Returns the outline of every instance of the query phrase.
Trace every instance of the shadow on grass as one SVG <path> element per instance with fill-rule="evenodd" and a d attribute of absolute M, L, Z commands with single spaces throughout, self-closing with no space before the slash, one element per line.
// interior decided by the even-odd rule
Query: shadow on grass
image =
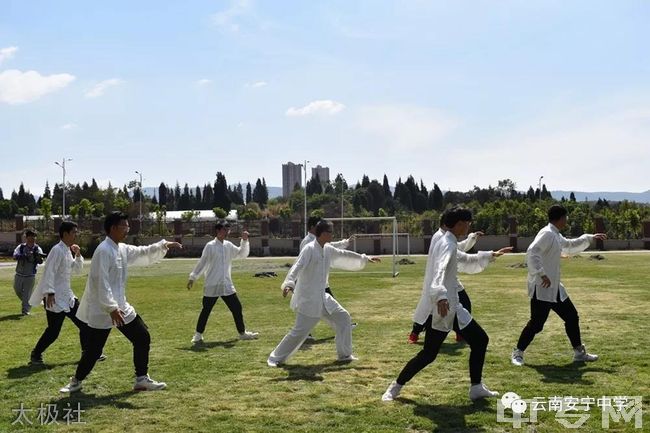
<path fill-rule="evenodd" d="M 413 413 L 417 416 L 426 418 L 430 420 L 434 423 L 432 433 L 459 432 L 477 433 L 487 431 L 482 427 L 468 426 L 466 422 L 466 416 L 478 412 L 493 413 L 496 419 L 495 401 L 489 400 L 482 400 L 464 405 L 458 406 L 424 404 L 410 399 L 400 398 L 396 400 L 413 406 Z"/>
<path fill-rule="evenodd" d="M 12 315 L 8 315 L 0 317 L 0 322 L 9 321 L 14 321 L 19 320 L 23 317 L 25 317 L 21 314 L 10 314 Z"/>
<path fill-rule="evenodd" d="M 564 365 L 546 364 L 542 365 L 526 364 L 524 365 L 535 370 L 544 377 L 540 380 L 545 383 L 578 383 L 588 385 L 594 384 L 593 380 L 587 379 L 582 376 L 586 373 L 596 372 L 612 374 L 616 373 L 616 369 L 597 367 L 589 363 L 583 363 L 573 362 Z"/>
<path fill-rule="evenodd" d="M 67 421 L 63 418 L 67 412 L 72 419 L 76 415 L 76 419 L 84 422 L 84 414 L 95 408 L 102 407 L 108 407 L 120 409 L 125 409 L 136 410 L 142 408 L 124 400 L 137 394 L 137 391 L 125 391 L 115 394 L 98 396 L 92 393 L 85 393 L 83 389 L 81 391 L 70 394 L 61 394 L 61 398 L 53 399 L 48 403 L 56 406 L 59 413 L 59 422 L 65 423 Z M 69 411 L 76 411 L 81 410 L 82 413 L 74 412 L 70 415 Z"/>
<path fill-rule="evenodd" d="M 439 350 L 439 354 L 442 354 L 450 356 L 458 356 L 464 353 L 465 349 L 469 354 L 469 346 L 464 342 L 444 342 Z M 416 347 L 418 352 L 424 348 L 424 342 L 418 342 L 410 345 Z"/>
<path fill-rule="evenodd" d="M 329 336 L 331 337 L 320 338 L 322 339 L 305 340 L 305 342 L 301 345 L 300 350 L 311 350 L 311 347 L 317 345 L 326 343 L 335 339 L 335 336 Z"/>
<path fill-rule="evenodd" d="M 221 347 L 226 349 L 230 349 L 236 346 L 236 344 L 240 339 L 230 339 L 232 340 L 222 341 L 205 342 L 197 344 L 193 344 L 188 347 L 179 347 L 178 350 L 181 350 L 195 352 L 203 352 L 217 347 Z"/>
<path fill-rule="evenodd" d="M 282 365 L 278 366 L 288 372 L 288 376 L 284 378 L 277 378 L 270 380 L 274 382 L 293 381 L 298 381 L 302 380 L 307 381 L 324 381 L 323 373 L 335 372 L 352 369 L 357 370 L 373 370 L 376 368 L 366 367 L 360 367 L 350 362 L 336 361 L 334 362 L 325 364 L 307 365 Z"/>
<path fill-rule="evenodd" d="M 7 370 L 7 379 L 21 379 L 43 371 L 51 370 L 58 367 L 64 366 L 77 365 L 79 360 L 60 363 L 49 363 L 41 365 L 30 365 L 28 364 L 16 367 L 11 368 Z"/>

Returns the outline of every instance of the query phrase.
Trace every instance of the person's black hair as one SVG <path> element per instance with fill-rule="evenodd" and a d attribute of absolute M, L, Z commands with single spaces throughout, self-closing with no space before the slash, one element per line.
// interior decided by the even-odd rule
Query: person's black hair
<path fill-rule="evenodd" d="M 548 210 L 548 216 L 549 222 L 555 222 L 557 221 L 568 214 L 568 213 L 567 209 L 560 205 L 552 205 Z"/>
<path fill-rule="evenodd" d="M 231 226 L 230 223 L 224 220 L 220 220 L 216 222 L 215 227 L 215 231 L 218 231 L 223 228 L 228 228 Z"/>
<path fill-rule="evenodd" d="M 27 228 L 29 229 L 25 229 L 24 233 L 25 237 L 35 237 L 37 236 L 37 232 L 35 229 Z"/>
<path fill-rule="evenodd" d="M 440 215 L 439 223 L 439 227 L 441 227 L 445 226 L 445 224 L 444 222 L 447 215 L 451 209 L 445 209 Z M 453 207 L 452 209 L 454 209 Z"/>
<path fill-rule="evenodd" d="M 333 225 L 328 221 L 322 219 L 316 224 L 315 233 L 316 237 L 320 237 L 321 234 L 325 232 L 331 232 L 333 229 Z"/>
<path fill-rule="evenodd" d="M 128 222 L 129 217 L 126 213 L 119 211 L 114 211 L 106 216 L 104 223 L 104 229 L 106 234 L 110 234 L 111 227 L 119 225 L 121 220 L 127 220 Z"/>
<path fill-rule="evenodd" d="M 64 234 L 65 233 L 69 233 L 74 229 L 78 227 L 78 224 L 74 222 L 70 221 L 63 221 L 60 226 L 59 229 L 59 234 L 60 238 L 63 238 Z"/>
<path fill-rule="evenodd" d="M 317 216 L 310 216 L 308 219 L 308 228 L 311 229 L 316 226 L 319 221 L 321 221 L 322 218 Z"/>
<path fill-rule="evenodd" d="M 444 219 L 444 224 L 448 229 L 452 229 L 459 221 L 472 221 L 472 214 L 469 209 L 458 207 L 454 207 L 456 208 L 449 209 Z"/>

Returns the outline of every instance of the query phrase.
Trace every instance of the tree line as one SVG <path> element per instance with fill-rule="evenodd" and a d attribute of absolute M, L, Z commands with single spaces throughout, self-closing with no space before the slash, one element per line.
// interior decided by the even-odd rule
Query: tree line
<path fill-rule="evenodd" d="M 211 209 L 221 218 L 234 208 L 242 219 L 254 220 L 264 217 L 288 219 L 302 219 L 305 193 L 309 213 L 328 217 L 349 216 L 396 216 L 405 230 L 417 235 L 421 230 L 423 220 L 437 221 L 440 212 L 451 205 L 466 205 L 475 213 L 474 229 L 490 234 L 508 234 L 510 218 L 517 219 L 519 236 L 531 236 L 546 223 L 546 209 L 558 200 L 554 200 L 544 184 L 536 190 L 531 185 L 525 193 L 518 191 L 514 182 L 508 179 L 498 181 L 496 185 L 483 188 L 476 186 L 468 191 L 442 191 L 436 182 L 430 189 L 410 175 L 403 181 L 400 177 L 392 188 L 385 174 L 381 181 L 364 175 L 360 181 L 351 186 L 340 173 L 332 182 L 321 181 L 317 176 L 309 180 L 303 189 L 297 185 L 289 198 L 278 197 L 270 199 L 265 179 L 260 177 L 253 183 L 229 185 L 224 173 L 218 171 L 214 181 L 192 187 L 186 183 L 182 188 L 178 182 L 172 187 L 162 181 L 153 197 L 145 196 L 136 181 L 118 188 L 109 185 L 105 188 L 99 187 L 93 178 L 90 184 L 68 184 L 66 191 L 66 206 L 69 214 L 76 218 L 98 217 L 113 210 L 123 210 L 137 216 L 140 201 L 146 213 L 155 212 L 161 219 L 166 211 L 185 210 L 188 221 L 197 209 Z M 613 203 L 600 199 L 595 202 L 577 202 L 572 192 L 568 198 L 562 197 L 560 201 L 570 210 L 569 231 L 572 236 L 594 231 L 593 220 L 595 216 L 603 216 L 609 236 L 621 239 L 633 239 L 642 237 L 642 222 L 650 218 L 650 209 L 648 205 L 625 201 Z M 49 215 L 61 213 L 62 187 L 56 183 L 51 190 L 47 182 L 43 194 L 37 198 L 21 184 L 17 191 L 13 191 L 10 198 L 5 198 L 0 188 L 0 218 L 12 218 L 16 213 Z"/>

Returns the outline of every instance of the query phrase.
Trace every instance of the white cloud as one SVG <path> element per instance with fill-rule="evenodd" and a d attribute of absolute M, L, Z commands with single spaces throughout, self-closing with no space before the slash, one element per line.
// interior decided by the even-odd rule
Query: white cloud
<path fill-rule="evenodd" d="M 213 83 L 213 81 L 209 79 L 199 79 L 201 80 L 197 80 L 196 83 L 199 86 L 205 86 L 209 85 Z"/>
<path fill-rule="evenodd" d="M 251 84 L 250 87 L 255 88 L 259 88 L 267 86 L 267 82 L 263 81 L 258 81 Z"/>
<path fill-rule="evenodd" d="M 4 102 L 10 104 L 18 104 L 32 102 L 47 94 L 63 88 L 75 80 L 74 76 L 66 73 L 44 76 L 35 71 L 6 70 L 0 73 L 0 102 Z"/>
<path fill-rule="evenodd" d="M 251 3 L 247 0 L 237 0 L 232 3 L 231 7 L 227 9 L 214 14 L 211 17 L 212 22 L 221 29 L 233 32 L 239 32 L 240 26 L 238 20 L 249 12 L 251 8 Z"/>
<path fill-rule="evenodd" d="M 291 107 L 285 112 L 286 116 L 293 117 L 299 117 L 318 114 L 329 115 L 333 115 L 338 113 L 344 109 L 345 105 L 336 101 L 330 100 L 315 100 L 304 106 L 299 108 Z"/>
<path fill-rule="evenodd" d="M 439 142 L 457 127 L 459 122 L 438 110 L 432 108 L 407 105 L 379 105 L 363 107 L 358 111 L 355 127 L 361 132 L 371 136 L 374 142 L 385 148 L 401 151 L 428 148 L 432 145 Z"/>
<path fill-rule="evenodd" d="M 12 46 L 0 49 L 0 64 L 1 64 L 6 60 L 13 58 L 14 54 L 18 51 L 18 47 Z"/>
<path fill-rule="evenodd" d="M 78 127 L 77 124 L 73 123 L 66 123 L 59 128 L 62 130 L 70 130 L 75 129 Z"/>
<path fill-rule="evenodd" d="M 98 83 L 91 89 L 84 94 L 88 98 L 93 98 L 103 96 L 105 92 L 108 88 L 116 86 L 121 84 L 125 81 L 115 78 L 111 79 L 105 80 Z"/>

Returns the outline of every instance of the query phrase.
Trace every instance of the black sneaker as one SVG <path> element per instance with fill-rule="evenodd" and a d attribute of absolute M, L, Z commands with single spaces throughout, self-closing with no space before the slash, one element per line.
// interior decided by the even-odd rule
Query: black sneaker
<path fill-rule="evenodd" d="M 44 361 L 43 360 L 42 355 L 36 355 L 32 354 L 30 357 L 30 360 L 29 365 L 44 365 Z"/>

